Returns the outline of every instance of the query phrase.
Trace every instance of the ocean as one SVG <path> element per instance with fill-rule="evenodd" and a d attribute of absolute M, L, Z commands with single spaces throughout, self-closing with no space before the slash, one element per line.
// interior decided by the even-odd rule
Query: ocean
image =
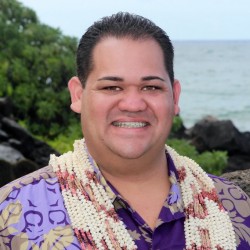
<path fill-rule="evenodd" d="M 188 128 L 203 117 L 207 115 L 211 115 L 221 120 L 230 119 L 241 132 L 250 131 L 250 41 L 174 41 L 175 55 L 175 60 L 174 64 L 175 72 L 175 76 L 181 83 L 182 87 L 182 91 L 180 99 L 181 116 L 184 121 L 184 125 Z"/>

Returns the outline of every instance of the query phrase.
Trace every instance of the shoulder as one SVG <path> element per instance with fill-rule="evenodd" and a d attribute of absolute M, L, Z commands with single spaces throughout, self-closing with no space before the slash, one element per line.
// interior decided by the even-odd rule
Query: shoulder
<path fill-rule="evenodd" d="M 233 182 L 221 177 L 210 175 L 209 176 L 214 182 L 214 184 L 218 194 L 221 201 L 228 200 L 234 201 L 235 202 L 239 202 L 241 203 L 243 201 L 242 205 L 246 206 L 246 208 L 250 209 L 250 199 L 246 193 L 238 186 Z"/>
<path fill-rule="evenodd" d="M 47 166 L 29 174 L 22 177 L 11 182 L 0 188 L 0 204 L 2 204 L 14 190 L 16 193 L 18 190 L 18 193 L 24 189 L 31 188 L 33 187 L 41 181 L 44 180 L 49 180 L 57 177 L 50 166 Z"/>
<path fill-rule="evenodd" d="M 12 182 L 0 189 L 0 226 L 1 230 L 0 239 L 0 249 L 53 249 L 56 240 L 57 242 L 60 238 L 60 246 L 64 249 L 79 249 L 78 244 L 73 231 L 70 225 L 70 221 L 66 210 L 63 201 L 58 180 L 51 167 L 45 167 Z"/>
<path fill-rule="evenodd" d="M 237 242 L 238 246 L 240 245 L 248 247 L 250 246 L 250 199 L 246 193 L 239 187 L 232 182 L 226 179 L 217 176 L 209 175 L 213 180 L 220 200 L 224 208 L 228 213 L 233 224 L 236 235 Z M 239 248 L 240 249 L 249 249 L 247 248 Z"/>

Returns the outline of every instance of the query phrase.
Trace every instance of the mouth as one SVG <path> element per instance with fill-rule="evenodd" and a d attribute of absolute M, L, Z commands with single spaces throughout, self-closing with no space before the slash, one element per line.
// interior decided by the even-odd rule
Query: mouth
<path fill-rule="evenodd" d="M 147 126 L 150 124 L 147 122 L 113 122 L 112 125 L 116 127 L 125 128 L 142 128 Z"/>

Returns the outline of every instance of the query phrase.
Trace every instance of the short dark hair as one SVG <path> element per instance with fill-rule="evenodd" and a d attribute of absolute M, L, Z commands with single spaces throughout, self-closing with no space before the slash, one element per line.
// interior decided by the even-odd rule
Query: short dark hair
<path fill-rule="evenodd" d="M 76 61 L 77 65 L 77 74 L 83 86 L 84 87 L 89 74 L 93 68 L 93 50 L 97 43 L 103 39 L 107 37 L 112 37 L 121 38 L 125 37 L 130 38 L 135 40 L 144 39 L 153 39 L 159 44 L 162 49 L 164 56 L 164 60 L 166 69 L 169 75 L 171 83 L 173 83 L 174 79 L 173 63 L 174 55 L 174 51 L 172 43 L 167 34 L 163 30 L 148 19 L 141 16 L 124 12 L 120 12 L 110 16 L 105 17 L 100 20 L 95 22 L 92 26 L 90 26 L 80 40 L 77 51 L 77 57 Z"/>

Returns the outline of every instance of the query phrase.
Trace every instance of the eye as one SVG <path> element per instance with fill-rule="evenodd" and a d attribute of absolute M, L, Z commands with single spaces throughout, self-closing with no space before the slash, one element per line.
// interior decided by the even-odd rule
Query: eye
<path fill-rule="evenodd" d="M 141 89 L 144 91 L 152 91 L 161 90 L 161 87 L 153 85 L 149 85 L 145 86 Z"/>
<path fill-rule="evenodd" d="M 102 88 L 104 89 L 102 90 L 111 91 L 121 91 L 122 90 L 121 87 L 115 86 L 107 86 Z"/>

